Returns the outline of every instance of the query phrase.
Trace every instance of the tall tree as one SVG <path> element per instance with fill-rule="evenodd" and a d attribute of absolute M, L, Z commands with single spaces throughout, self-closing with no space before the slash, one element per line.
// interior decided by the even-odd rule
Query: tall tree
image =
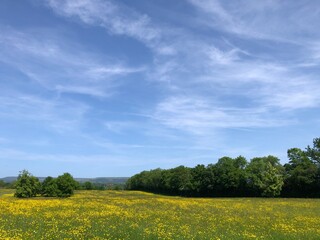
<path fill-rule="evenodd" d="M 57 177 L 56 182 L 59 191 L 58 192 L 58 197 L 70 197 L 72 194 L 73 196 L 74 191 L 76 188 L 77 184 L 76 182 L 70 173 L 65 173 L 62 175 Z"/>
<path fill-rule="evenodd" d="M 320 138 L 316 138 L 314 139 L 313 140 L 313 147 L 307 146 L 306 150 L 306 154 L 310 159 L 312 161 L 316 164 L 320 165 Z"/>
<path fill-rule="evenodd" d="M 234 159 L 229 157 L 224 157 L 220 158 L 215 166 L 216 186 L 217 190 L 220 195 L 228 196 L 243 195 L 244 187 L 246 180 L 246 174 L 245 167 L 247 163 L 246 159 L 241 156 Z"/>
<path fill-rule="evenodd" d="M 308 152 L 303 151 L 298 148 L 292 148 L 287 151 L 289 162 L 284 166 L 286 171 L 285 179 L 284 194 L 288 196 L 313 196 L 316 188 L 318 170 L 314 161 L 311 160 L 308 156 Z"/>
<path fill-rule="evenodd" d="M 192 183 L 191 181 L 192 187 L 192 192 L 196 195 L 206 195 L 207 193 L 207 188 L 209 181 L 207 174 L 207 170 L 205 166 L 201 164 L 200 166 L 200 164 L 195 167 L 191 169 Z"/>
<path fill-rule="evenodd" d="M 57 183 L 55 179 L 50 176 L 46 177 L 42 183 L 41 191 L 41 195 L 45 197 L 56 197 L 60 195 Z"/>
<path fill-rule="evenodd" d="M 15 185 L 16 191 L 14 195 L 19 198 L 24 198 L 35 197 L 39 192 L 40 194 L 41 185 L 39 179 L 35 177 L 30 173 L 26 170 L 22 170 L 19 175 Z"/>
<path fill-rule="evenodd" d="M 273 197 L 280 195 L 282 189 L 283 183 L 283 169 L 280 163 L 279 159 L 273 156 L 269 156 L 265 157 L 261 157 L 253 158 L 250 162 L 247 168 L 248 176 L 248 183 L 252 190 L 254 195 L 258 196 Z"/>
<path fill-rule="evenodd" d="M 189 195 L 192 190 L 192 177 L 190 169 L 184 166 L 179 166 L 177 167 L 169 170 L 166 181 L 167 181 L 167 186 L 169 186 L 170 192 L 174 194 Z"/>

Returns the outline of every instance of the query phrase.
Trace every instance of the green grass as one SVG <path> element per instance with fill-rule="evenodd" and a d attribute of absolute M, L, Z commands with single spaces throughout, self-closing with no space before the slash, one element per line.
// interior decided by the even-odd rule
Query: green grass
<path fill-rule="evenodd" d="M 9 194 L 13 194 L 14 192 L 14 190 L 12 189 L 1 189 L 0 187 L 0 197 L 2 197 L 2 195 Z"/>
<path fill-rule="evenodd" d="M 78 191 L 73 197 L 66 199 L 45 198 L 23 199 L 17 199 L 12 196 L 12 190 L 0 190 L 0 239 L 149 239 L 320 239 L 320 199 L 275 199 L 253 198 L 221 198 L 211 199 L 170 197 L 140 192 L 118 191 Z"/>

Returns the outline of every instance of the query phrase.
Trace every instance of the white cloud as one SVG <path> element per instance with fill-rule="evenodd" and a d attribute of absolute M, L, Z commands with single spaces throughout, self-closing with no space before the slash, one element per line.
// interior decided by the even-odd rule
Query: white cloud
<path fill-rule="evenodd" d="M 90 68 L 87 72 L 88 76 L 89 76 L 92 78 L 99 79 L 104 78 L 107 76 L 126 75 L 133 73 L 136 73 L 141 72 L 145 70 L 144 68 L 132 68 L 126 67 L 119 65 L 115 65 L 113 66 L 98 66 Z"/>
<path fill-rule="evenodd" d="M 243 53 L 246 56 L 242 56 L 242 50 L 238 50 L 234 48 L 225 53 L 218 49 L 212 56 L 211 47 L 206 46 L 208 51 L 203 49 L 202 52 L 208 55 L 200 54 L 195 58 L 195 62 L 203 62 L 202 66 L 198 68 L 190 67 L 190 72 L 195 71 L 196 75 L 189 74 L 193 83 L 191 86 L 197 89 L 207 89 L 207 95 L 210 89 L 216 98 L 223 97 L 233 99 L 236 97 L 240 97 L 244 98 L 246 102 L 258 109 L 264 108 L 272 114 L 273 111 L 284 111 L 315 107 L 319 106 L 319 97 L 320 85 L 316 73 L 301 71 L 301 67 L 294 62 L 299 61 L 304 61 L 305 57 L 303 54 L 299 56 L 291 62 L 286 62 L 275 59 L 276 58 L 267 59 L 251 56 L 248 58 L 249 53 Z M 238 106 L 237 101 L 233 104 Z"/>
<path fill-rule="evenodd" d="M 144 67 L 129 67 L 121 63 L 116 59 L 110 59 L 109 62 L 99 60 L 100 56 L 96 56 L 83 48 L 69 44 L 67 39 L 52 38 L 48 37 L 41 31 L 35 32 L 19 32 L 1 28 L 0 42 L 3 44 L 0 47 L 0 54 L 2 61 L 19 70 L 31 79 L 47 89 L 52 91 L 65 92 L 70 92 L 88 95 L 101 98 L 102 97 L 111 96 L 114 92 L 113 88 L 119 85 L 121 78 L 131 74 L 140 73 L 144 71 Z"/>
<path fill-rule="evenodd" d="M 244 24 L 242 20 L 236 15 L 232 12 L 230 12 L 221 4 L 219 0 L 207 1 L 209 0 L 187 0 L 189 2 L 202 12 L 201 14 L 202 16 L 198 21 L 202 25 L 218 29 L 224 31 L 233 33 L 241 35 L 253 35 L 257 38 L 259 34 L 254 32 L 250 32 L 247 26 L 250 26 Z M 205 13 L 205 17 L 203 17 L 202 13 Z M 240 8 L 237 12 L 241 11 Z"/>
<path fill-rule="evenodd" d="M 280 126 L 289 122 L 281 119 L 272 118 L 268 117 L 268 113 L 267 109 L 251 108 L 233 108 L 221 107 L 217 102 L 196 97 L 186 96 L 179 96 L 166 99 L 158 105 L 154 115 L 159 122 L 169 127 L 196 134 L 205 135 L 210 135 L 210 131 L 214 131 L 223 128 L 245 128 L 268 127 Z"/>
<path fill-rule="evenodd" d="M 316 63 L 318 66 L 320 63 L 320 39 L 316 42 L 312 42 L 307 45 L 308 46 L 309 46 L 310 51 L 308 53 L 309 57 L 310 55 L 312 60 L 313 59 Z"/>
<path fill-rule="evenodd" d="M 159 60 L 156 59 L 154 62 L 154 68 L 149 71 L 149 75 L 148 77 L 154 81 L 165 82 L 169 84 L 170 86 L 171 82 L 172 81 L 176 81 L 175 77 L 175 73 L 179 72 L 180 70 L 180 66 L 176 61 L 172 60 L 165 61 Z"/>
<path fill-rule="evenodd" d="M 127 157 L 123 156 L 115 156 L 107 154 L 73 154 L 75 155 L 69 154 L 52 154 L 48 153 L 44 154 L 31 153 L 26 151 L 19 150 L 11 148 L 0 148 L 2 153 L 0 157 L 1 160 L 12 161 L 22 161 L 22 160 L 27 162 L 32 161 L 37 161 L 44 162 L 48 164 L 53 163 L 76 163 L 81 164 L 85 163 L 96 164 L 115 164 L 119 166 L 126 166 L 140 164 L 131 161 L 131 165 Z"/>
<path fill-rule="evenodd" d="M 241 51 L 238 49 L 234 48 L 230 50 L 225 52 L 215 47 L 208 47 L 206 50 L 206 52 L 212 64 L 215 64 L 228 65 L 238 60 L 240 60 L 240 57 L 238 56 Z"/>
<path fill-rule="evenodd" d="M 198 8 L 202 11 L 205 12 L 211 16 L 210 20 L 212 20 L 210 25 L 220 28 L 220 24 L 224 26 L 225 29 L 230 29 L 227 31 L 232 31 L 238 33 L 242 33 L 243 31 L 242 27 L 239 21 L 236 19 L 224 9 L 218 0 L 206 1 L 208 0 L 189 0 L 189 2 Z"/>
<path fill-rule="evenodd" d="M 61 100 L 53 98 L 44 98 L 37 96 L 24 94 L 17 92 L 11 92 L 4 95 L 3 93 L 0 99 L 1 103 L 0 108 L 0 116 L 4 119 L 8 119 L 11 121 L 19 121 L 22 119 L 27 122 L 37 123 L 38 128 L 49 129 L 62 134 L 66 134 L 71 131 L 71 132 L 78 131 L 81 123 L 84 119 L 85 114 L 89 111 L 90 107 L 86 104 L 69 100 Z"/>
<path fill-rule="evenodd" d="M 319 106 L 320 102 L 320 97 L 318 93 L 320 92 L 320 86 L 319 82 L 313 80 L 307 77 L 295 78 L 287 78 L 277 84 L 271 85 L 269 89 L 265 88 L 265 95 L 264 104 L 275 107 L 285 110 L 293 110 L 307 108 L 314 108 Z"/>
<path fill-rule="evenodd" d="M 242 37 L 279 41 L 298 44 L 316 34 L 319 38 L 319 34 L 316 31 L 317 27 L 314 23 L 319 21 L 319 15 L 313 10 L 318 7 L 316 1 L 300 2 L 293 2 L 289 0 L 280 1 L 272 0 L 263 1 L 247 0 L 242 0 L 233 2 L 217 0 L 189 0 L 187 1 L 200 11 L 197 21 L 198 20 L 199 25 L 238 35 Z"/>
<path fill-rule="evenodd" d="M 296 64 L 302 56 L 298 51 L 292 55 L 299 57 L 294 60 L 278 60 L 274 53 L 253 54 L 255 51 L 254 47 L 238 47 L 230 37 L 226 36 L 221 41 L 198 36 L 184 29 L 178 29 L 171 26 L 171 31 L 154 23 L 150 17 L 131 9 L 123 4 L 110 1 L 63 1 L 53 0 L 48 2 L 55 12 L 66 17 L 76 17 L 85 23 L 104 27 L 111 33 L 129 36 L 142 42 L 148 47 L 154 50 L 154 56 L 153 68 L 147 69 L 149 79 L 161 82 L 167 91 L 167 100 L 157 105 L 155 116 L 170 112 L 167 108 L 167 101 L 173 103 L 175 99 L 180 98 L 179 94 L 190 93 L 194 95 L 202 95 L 204 91 L 203 99 L 208 96 L 210 89 L 215 95 L 216 99 L 236 96 L 244 98 L 250 107 L 243 107 L 239 104 L 234 102 L 237 110 L 230 110 L 220 99 L 219 109 L 210 107 L 210 100 L 195 121 L 190 117 L 184 122 L 186 126 L 197 125 L 199 121 L 204 125 L 214 125 L 206 122 L 220 122 L 216 126 L 225 127 L 219 119 L 228 119 L 225 126 L 264 126 L 270 123 L 277 125 L 279 119 L 263 121 L 263 118 L 274 112 L 293 110 L 309 107 L 316 107 L 319 103 L 319 99 L 316 94 L 307 95 L 308 89 L 313 93 L 319 89 L 319 84 L 314 80 L 314 76 L 302 76 Z M 251 42 L 260 39 L 271 40 L 277 42 L 288 42 L 288 49 L 298 48 L 301 53 L 305 47 L 303 38 L 289 39 L 298 33 L 291 25 L 283 29 L 289 22 L 282 17 L 288 2 L 281 3 L 272 0 L 259 3 L 252 1 L 240 1 L 236 3 L 229 3 L 216 0 L 212 1 L 203 0 L 197 1 L 189 0 L 189 3 L 199 9 L 198 22 L 200 26 L 206 25 L 218 30 L 249 38 Z M 244 119 L 236 124 L 236 119 L 240 114 L 236 111 L 244 111 L 253 116 L 254 120 Z M 296 13 L 289 12 L 290 20 L 294 22 L 293 15 L 300 15 L 311 7 L 301 7 Z M 178 125 L 172 117 L 164 121 L 169 125 Z M 317 17 L 315 16 L 303 17 L 301 22 L 308 22 Z M 313 61 L 317 60 L 317 50 L 314 50 Z M 99 75 L 100 70 L 90 72 Z M 265 114 L 259 114 L 262 108 Z M 175 102 L 176 110 L 180 107 Z M 264 47 L 271 48 L 267 43 Z M 190 104 L 196 109 L 195 103 Z M 209 112 L 210 117 L 204 113 Z M 161 53 L 167 53 L 165 57 Z M 280 21 L 280 17 L 285 21 Z M 316 44 L 313 48 L 317 49 Z"/>
<path fill-rule="evenodd" d="M 132 121 L 105 121 L 103 124 L 108 131 L 120 134 L 120 133 L 124 133 L 131 130 L 136 129 L 139 124 Z"/>
<path fill-rule="evenodd" d="M 104 98 L 109 96 L 111 95 L 110 91 L 109 93 L 102 89 L 98 87 L 94 87 L 90 86 L 91 87 L 78 85 L 72 86 L 73 85 L 68 86 L 64 85 L 65 86 L 58 85 L 54 88 L 60 93 L 74 93 L 87 95 Z"/>
<path fill-rule="evenodd" d="M 160 54 L 166 55 L 170 55 L 174 53 L 174 49 L 162 42 L 163 34 L 161 29 L 153 25 L 149 17 L 144 14 L 140 14 L 132 9 L 118 3 L 112 1 L 90 0 L 91 1 L 85 0 L 47 0 L 48 4 L 56 13 L 66 17 L 75 17 L 87 24 L 100 26 L 104 28 L 112 34 L 129 36 L 137 40 L 142 42 L 155 51 Z"/>

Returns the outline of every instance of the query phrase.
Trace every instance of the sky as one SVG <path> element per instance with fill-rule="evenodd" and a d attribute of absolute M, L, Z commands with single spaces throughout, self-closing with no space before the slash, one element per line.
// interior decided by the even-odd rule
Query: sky
<path fill-rule="evenodd" d="M 24 169 L 37 176 L 57 176 L 67 171 L 75 177 L 127 177 L 144 170 L 214 163 L 223 156 L 235 157 L 241 155 L 249 160 L 254 157 L 275 155 L 284 163 L 288 161 L 286 155 L 287 149 L 294 147 L 304 148 L 312 143 L 313 138 L 320 137 L 320 3 L 316 0 L 293 1 L 289 0 L 233 0 L 229 1 L 217 0 L 134 0 L 28 0 L 22 1 L 1 0 L 0 8 L 0 177 L 14 176 Z"/>

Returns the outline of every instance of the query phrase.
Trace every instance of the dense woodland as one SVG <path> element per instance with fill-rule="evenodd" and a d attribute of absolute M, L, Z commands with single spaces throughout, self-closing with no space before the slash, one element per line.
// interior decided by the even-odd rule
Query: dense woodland
<path fill-rule="evenodd" d="M 236 158 L 224 157 L 220 158 L 216 164 L 202 165 L 198 165 L 193 168 L 182 166 L 166 170 L 162 169 L 156 169 L 148 171 L 144 171 L 131 177 L 127 182 L 127 189 L 135 190 L 139 190 L 172 195 L 191 196 L 224 197 L 243 197 L 247 196 L 260 197 L 274 197 L 278 196 L 285 197 L 320 197 L 320 138 L 314 138 L 312 147 L 307 146 L 305 150 L 297 148 L 292 148 L 287 151 L 289 162 L 283 165 L 277 157 L 273 156 L 259 157 L 255 157 L 248 162 L 244 157 L 240 156 Z"/>

